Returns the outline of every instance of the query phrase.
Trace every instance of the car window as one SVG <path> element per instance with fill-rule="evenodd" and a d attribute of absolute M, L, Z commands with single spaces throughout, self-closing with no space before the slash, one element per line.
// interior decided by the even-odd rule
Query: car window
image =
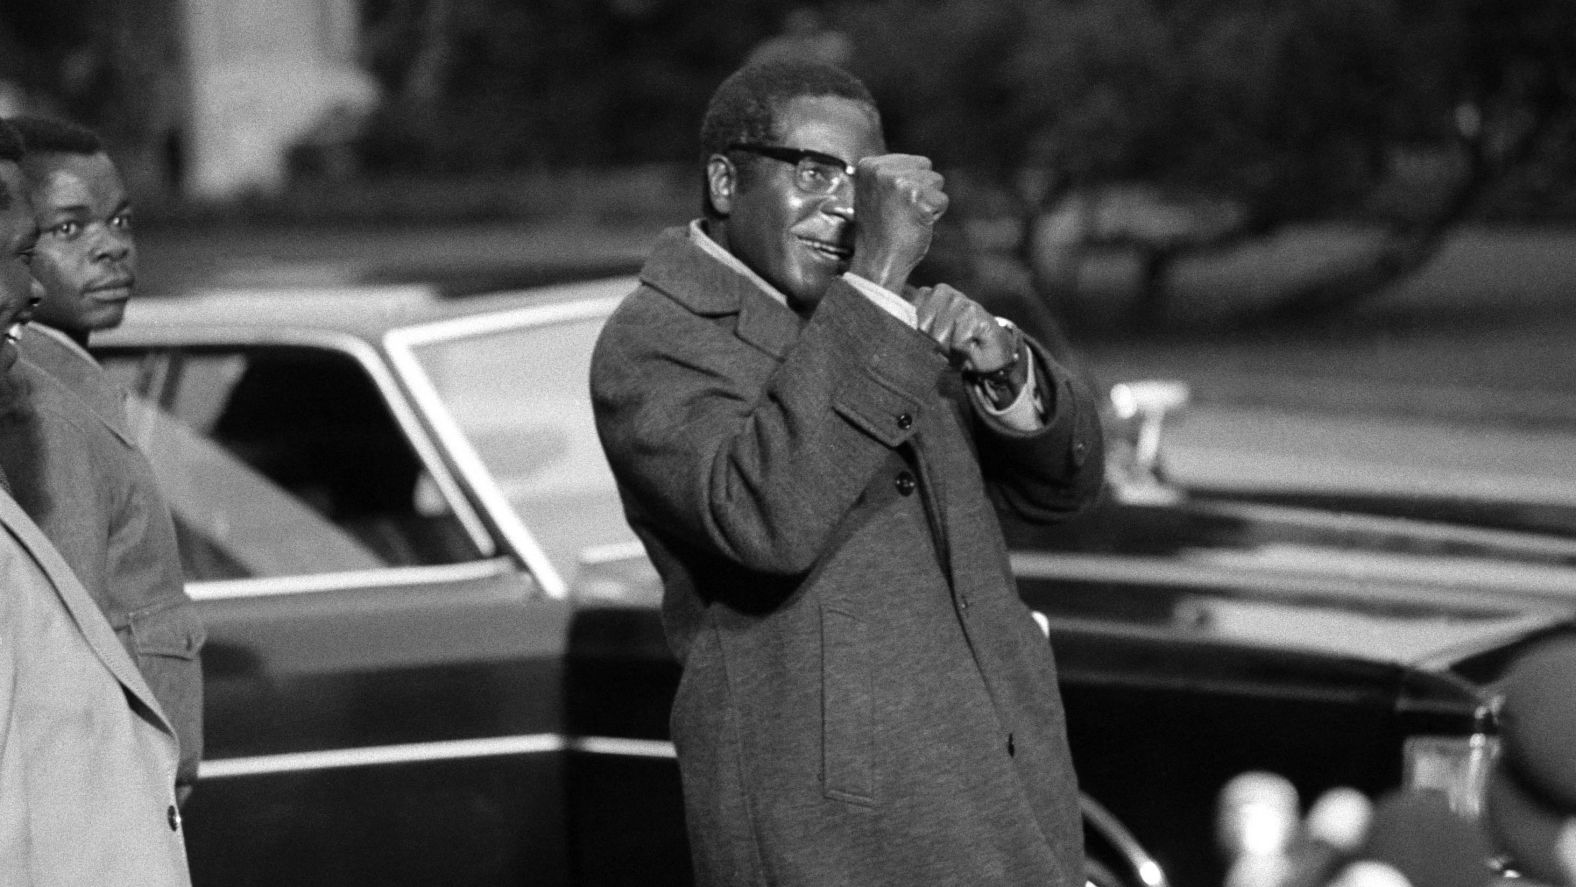
<path fill-rule="evenodd" d="M 496 328 L 422 342 L 411 349 L 426 378 L 549 562 L 565 581 L 572 581 L 588 553 L 600 547 L 632 543 L 635 538 L 625 522 L 615 483 L 595 431 L 589 396 L 589 359 L 604 317 L 594 316 L 523 326 Z"/>
<path fill-rule="evenodd" d="M 128 412 L 133 433 L 149 456 L 175 516 L 187 579 L 204 580 L 293 575 L 461 562 L 481 556 L 425 470 L 368 373 L 349 355 L 321 348 L 273 346 L 226 349 L 175 349 L 156 351 L 113 351 L 100 355 L 108 372 L 134 393 Z"/>

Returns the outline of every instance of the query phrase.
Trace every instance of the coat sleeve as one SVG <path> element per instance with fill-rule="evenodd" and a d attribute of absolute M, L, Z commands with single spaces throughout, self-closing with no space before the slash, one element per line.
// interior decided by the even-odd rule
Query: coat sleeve
<path fill-rule="evenodd" d="M 752 571 L 788 575 L 809 571 L 882 463 L 915 432 L 922 409 L 947 363 L 929 340 L 899 322 L 838 281 L 779 360 L 737 337 L 724 318 L 698 316 L 652 289 L 639 292 L 608 322 L 592 361 L 592 392 L 599 433 L 633 520 L 642 520 Z"/>
<path fill-rule="evenodd" d="M 989 493 L 996 506 L 1032 523 L 1048 523 L 1070 516 L 1094 501 L 1102 488 L 1104 473 L 1104 445 L 1097 404 L 1087 385 L 1055 360 L 1045 348 L 1026 336 L 1025 341 L 1034 351 L 1037 382 L 1045 398 L 1046 414 L 1042 428 L 1028 433 L 1012 430 L 980 409 L 974 398 L 968 398 L 976 417 L 976 439 L 979 448 L 981 468 Z"/>

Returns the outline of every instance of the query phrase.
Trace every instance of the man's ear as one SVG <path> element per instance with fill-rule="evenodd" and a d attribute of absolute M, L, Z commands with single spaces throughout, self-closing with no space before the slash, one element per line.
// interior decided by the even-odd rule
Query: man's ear
<path fill-rule="evenodd" d="M 712 154 L 707 163 L 706 174 L 708 197 L 712 207 L 719 216 L 726 216 L 730 214 L 733 200 L 738 188 L 738 171 L 734 164 L 722 154 Z"/>

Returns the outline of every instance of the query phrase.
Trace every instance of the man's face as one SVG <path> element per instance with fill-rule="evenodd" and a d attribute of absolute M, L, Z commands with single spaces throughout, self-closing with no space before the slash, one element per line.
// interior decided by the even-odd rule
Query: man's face
<path fill-rule="evenodd" d="M 822 298 L 831 282 L 848 268 L 853 246 L 853 182 L 848 182 L 829 195 L 809 195 L 796 188 L 794 165 L 770 158 L 755 158 L 756 168 L 746 187 L 736 188 L 723 227 L 726 248 L 788 297 L 791 307 L 807 315 Z M 818 151 L 855 164 L 865 157 L 885 153 L 879 127 L 864 104 L 838 97 L 798 97 L 779 108 L 777 120 L 781 146 Z"/>
<path fill-rule="evenodd" d="M 24 187 L 24 180 L 20 167 L 14 162 L 0 161 L 0 180 L 11 197 L 10 206 L 0 211 L 0 373 L 8 371 L 18 357 L 12 327 L 25 318 L 34 294 L 34 282 L 29 269 L 29 261 L 37 236 L 37 230 Z"/>
<path fill-rule="evenodd" d="M 27 156 L 25 163 L 35 218 L 41 232 L 32 270 L 45 289 L 44 298 L 36 314 L 38 320 L 69 332 L 84 333 L 118 326 L 135 284 L 135 256 L 130 205 L 118 170 L 107 154 L 84 155 L 54 152 Z"/>

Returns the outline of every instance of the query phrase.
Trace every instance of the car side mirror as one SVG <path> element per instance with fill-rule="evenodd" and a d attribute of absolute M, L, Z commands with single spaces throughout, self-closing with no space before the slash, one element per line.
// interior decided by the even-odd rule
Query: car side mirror
<path fill-rule="evenodd" d="M 1167 418 L 1178 413 L 1190 401 L 1190 388 L 1186 383 L 1174 380 L 1142 380 L 1114 384 L 1109 391 L 1110 407 L 1114 419 L 1109 461 L 1109 479 L 1118 496 L 1127 501 L 1157 502 L 1174 501 L 1181 497 L 1181 492 L 1167 483 L 1161 455 L 1164 428 Z"/>

